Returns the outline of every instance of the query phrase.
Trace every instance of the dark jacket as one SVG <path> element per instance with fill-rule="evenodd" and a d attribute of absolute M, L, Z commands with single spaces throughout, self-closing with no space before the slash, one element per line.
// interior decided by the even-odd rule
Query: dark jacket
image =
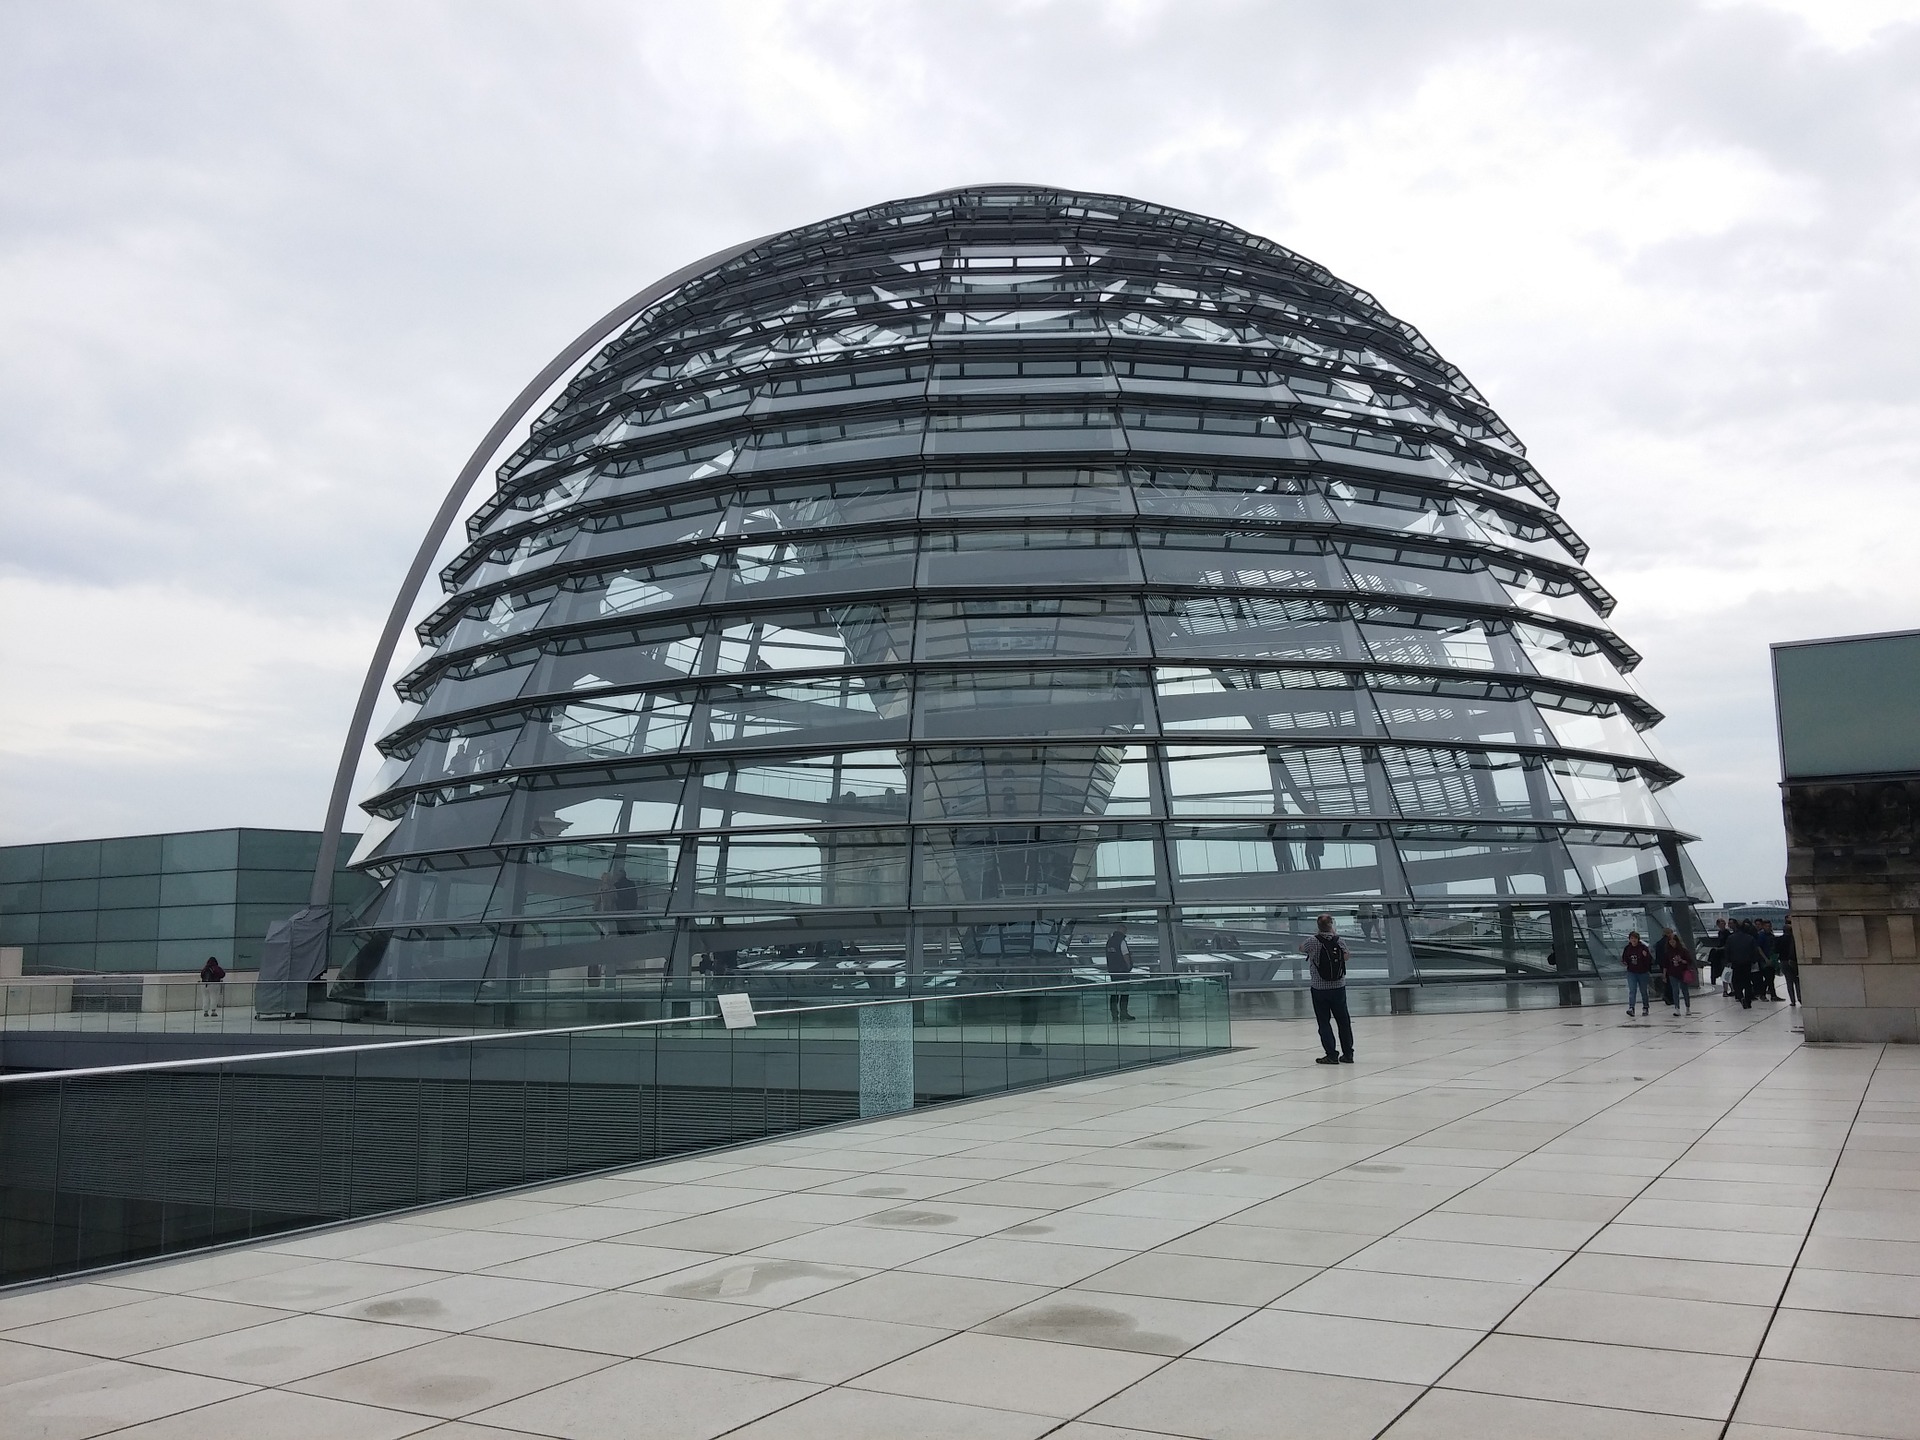
<path fill-rule="evenodd" d="M 1763 953 L 1754 935 L 1746 930 L 1733 930 L 1729 935 L 1725 948 L 1725 957 L 1728 964 L 1735 967 L 1755 965 L 1763 959 Z"/>
<path fill-rule="evenodd" d="M 213 957 L 209 959 L 199 973 L 200 980 L 209 983 L 216 983 L 224 980 L 226 972 Z"/>
<path fill-rule="evenodd" d="M 1693 957 L 1684 945 L 1679 943 L 1667 944 L 1663 942 L 1659 959 L 1664 974 L 1670 978 L 1678 978 L 1693 964 Z"/>
<path fill-rule="evenodd" d="M 1788 928 L 1777 937 L 1776 957 L 1783 971 L 1794 973 L 1798 970 L 1797 942 L 1792 929 Z"/>
<path fill-rule="evenodd" d="M 1654 958 L 1651 950 L 1642 942 L 1630 942 L 1622 951 L 1622 962 L 1628 972 L 1634 974 L 1649 974 L 1653 968 Z"/>

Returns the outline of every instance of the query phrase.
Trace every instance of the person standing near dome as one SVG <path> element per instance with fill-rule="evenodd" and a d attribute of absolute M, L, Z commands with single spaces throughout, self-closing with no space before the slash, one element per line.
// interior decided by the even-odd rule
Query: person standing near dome
<path fill-rule="evenodd" d="M 1638 931 L 1631 931 L 1622 953 L 1622 962 L 1626 970 L 1628 983 L 1627 1010 L 1630 1017 L 1634 1014 L 1635 997 L 1638 996 L 1641 1016 L 1647 1016 L 1650 987 L 1650 976 L 1654 966 L 1654 955 L 1642 940 Z"/>

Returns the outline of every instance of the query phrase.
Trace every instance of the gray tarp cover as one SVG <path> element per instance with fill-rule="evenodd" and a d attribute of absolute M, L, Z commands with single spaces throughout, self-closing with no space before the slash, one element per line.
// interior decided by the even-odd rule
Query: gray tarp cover
<path fill-rule="evenodd" d="M 306 985 L 323 974 L 328 961 L 331 907 L 305 907 L 286 920 L 274 922 L 267 931 L 256 993 L 256 1014 L 264 1016 L 295 1014 L 306 1010 Z"/>

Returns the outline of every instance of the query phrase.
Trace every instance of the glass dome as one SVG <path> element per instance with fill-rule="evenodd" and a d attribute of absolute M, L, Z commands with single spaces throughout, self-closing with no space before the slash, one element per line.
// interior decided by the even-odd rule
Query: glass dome
<path fill-rule="evenodd" d="M 1588 974 L 1597 953 L 1707 897 L 1655 793 L 1677 778 L 1643 736 L 1660 717 L 1627 679 L 1639 657 L 1606 624 L 1612 604 L 1524 448 L 1463 375 L 1369 296 L 1287 249 L 1211 219 L 1120 197 L 992 185 L 885 204 L 774 236 L 684 284 L 592 355 L 498 472 L 404 678 L 358 863 L 386 883 L 360 921 L 359 978 L 499 980 L 594 974 L 904 972 L 1097 966 L 1114 929 L 1129 933 L 1136 964 L 1227 967 L 1241 985 L 1303 984 L 1296 944 L 1326 910 L 1353 940 L 1355 979 L 1407 984 Z"/>

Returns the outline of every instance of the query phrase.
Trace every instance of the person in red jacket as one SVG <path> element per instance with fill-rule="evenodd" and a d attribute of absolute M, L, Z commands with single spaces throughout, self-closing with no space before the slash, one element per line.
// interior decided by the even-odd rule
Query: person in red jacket
<path fill-rule="evenodd" d="M 1640 1012 L 1644 1018 L 1649 1013 L 1648 1004 L 1650 989 L 1649 979 L 1655 962 L 1652 952 L 1643 942 L 1638 931 L 1632 931 L 1622 953 L 1622 962 L 1627 972 L 1628 989 L 1627 1008 L 1629 1016 L 1633 1014 L 1636 994 L 1639 998 Z"/>
<path fill-rule="evenodd" d="M 1666 979 L 1668 997 L 1675 1018 L 1681 1015 L 1683 1002 L 1687 1016 L 1691 1015 L 1691 982 L 1688 977 L 1693 973 L 1693 957 L 1677 932 L 1669 926 L 1656 948 L 1657 957 Z"/>

